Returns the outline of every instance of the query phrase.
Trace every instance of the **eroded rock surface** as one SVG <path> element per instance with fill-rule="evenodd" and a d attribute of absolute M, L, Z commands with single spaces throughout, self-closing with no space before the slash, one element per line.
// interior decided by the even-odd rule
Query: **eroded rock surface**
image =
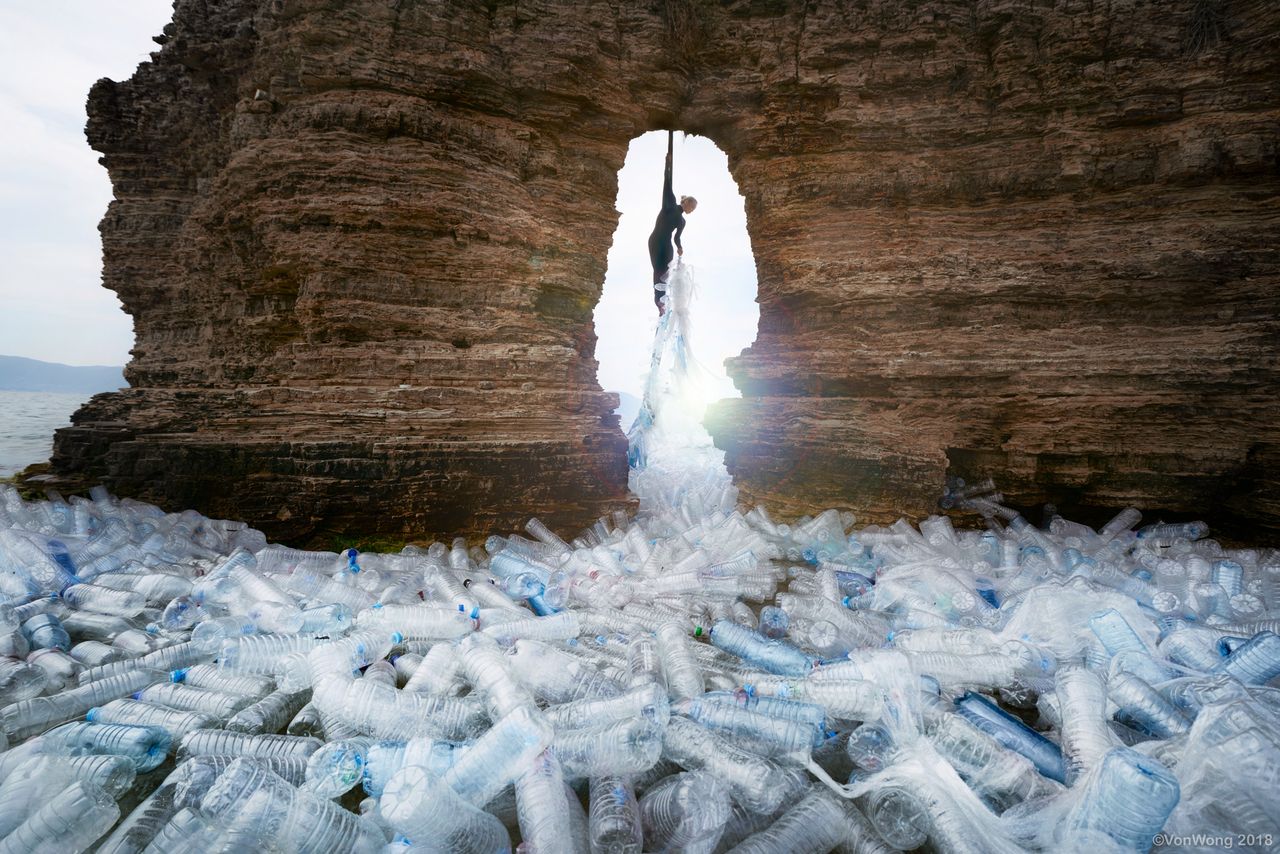
<path fill-rule="evenodd" d="M 1051 499 L 1075 513 L 1129 504 L 1278 528 L 1276 411 L 1280 248 L 1280 7 L 1268 2 L 724 2 L 426 2 L 422 0 L 179 0 L 162 48 L 126 83 L 100 82 L 90 94 L 88 136 L 109 169 L 117 196 L 102 223 L 106 282 L 136 321 L 130 391 L 95 398 L 58 437 L 53 466 L 65 478 L 103 479 L 117 492 L 251 521 L 279 538 L 350 529 L 416 536 L 507 528 L 534 513 L 556 526 L 583 525 L 625 497 L 625 442 L 595 377 L 592 316 L 614 227 L 617 172 L 633 136 L 663 126 L 708 135 L 723 149 L 746 200 L 762 303 L 759 340 L 730 366 L 745 398 L 718 404 L 708 423 L 745 493 L 783 511 L 848 506 L 870 521 L 932 511 L 947 474 L 992 473 L 1015 504 Z M 692 258 L 711 225 L 694 222 L 687 233 Z"/>

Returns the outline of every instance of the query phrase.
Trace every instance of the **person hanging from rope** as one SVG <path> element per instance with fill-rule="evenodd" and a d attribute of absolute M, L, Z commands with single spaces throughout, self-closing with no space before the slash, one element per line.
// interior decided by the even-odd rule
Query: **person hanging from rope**
<path fill-rule="evenodd" d="M 682 196 L 678 204 L 672 189 L 674 131 L 669 131 L 662 196 L 662 205 L 653 230 L 648 240 L 648 247 L 653 269 L 654 299 L 661 317 L 665 310 L 663 299 L 666 294 L 670 264 L 673 258 L 672 235 L 674 230 L 675 253 L 682 254 L 681 234 L 686 224 L 685 215 L 696 210 L 697 200 L 690 196 Z"/>

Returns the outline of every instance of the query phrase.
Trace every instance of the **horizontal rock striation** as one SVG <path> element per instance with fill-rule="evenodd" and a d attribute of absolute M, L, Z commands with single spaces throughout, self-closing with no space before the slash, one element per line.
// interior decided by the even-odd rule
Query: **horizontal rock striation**
<path fill-rule="evenodd" d="M 723 149 L 745 198 L 759 276 L 760 336 L 730 367 L 745 397 L 716 405 L 707 422 L 745 494 L 787 512 L 843 505 L 874 521 L 931 512 L 947 475 L 993 474 L 1015 504 L 1052 500 L 1075 515 L 1131 503 L 1166 512 L 1213 510 L 1217 521 L 1276 533 L 1280 512 L 1276 475 L 1280 10 L 1269 2 L 798 2 L 663 0 L 647 4 L 284 0 L 179 1 L 159 51 L 127 82 L 100 81 L 90 95 L 88 136 L 109 170 L 117 194 L 103 221 L 104 279 L 134 318 L 137 340 L 126 392 L 95 398 L 57 438 L 53 467 L 64 480 L 104 479 L 116 492 L 250 520 L 278 538 L 357 530 L 418 537 L 510 527 L 534 512 L 556 527 L 582 525 L 625 500 L 625 440 L 595 377 L 592 319 L 614 226 L 617 172 L 634 135 L 665 126 L 708 135 Z M 691 259 L 712 231 L 693 217 L 687 235 Z"/>
<path fill-rule="evenodd" d="M 855 12 L 811 5 L 803 34 L 843 32 L 843 40 L 797 40 L 796 75 L 829 93 L 822 109 L 793 115 L 763 183 L 740 166 L 761 276 L 760 338 L 730 368 L 745 397 L 718 405 L 711 428 L 740 484 L 767 502 L 797 511 L 842 503 L 877 521 L 930 512 L 946 475 L 993 476 L 1014 504 L 1052 503 L 1093 522 L 1129 503 L 1164 515 L 1203 514 L 1238 536 L 1274 539 L 1280 534 L 1276 428 L 1280 330 L 1280 7 L 1265 3 L 1070 3 L 874 4 Z"/>

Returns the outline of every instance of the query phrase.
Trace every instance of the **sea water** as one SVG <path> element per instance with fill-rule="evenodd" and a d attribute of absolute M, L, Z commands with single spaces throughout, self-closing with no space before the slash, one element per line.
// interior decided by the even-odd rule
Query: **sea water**
<path fill-rule="evenodd" d="M 47 461 L 51 452 L 55 430 L 70 424 L 70 415 L 90 397 L 80 393 L 60 393 L 13 391 L 0 390 L 0 477 L 9 477 L 30 465 Z"/>

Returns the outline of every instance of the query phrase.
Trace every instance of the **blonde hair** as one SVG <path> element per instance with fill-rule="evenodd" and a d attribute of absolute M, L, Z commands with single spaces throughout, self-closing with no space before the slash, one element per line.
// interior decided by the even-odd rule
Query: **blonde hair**
<path fill-rule="evenodd" d="M 692 203 L 693 207 L 697 208 L 696 207 L 698 203 L 695 197 L 685 195 L 680 197 L 680 202 L 682 206 L 687 201 Z"/>

